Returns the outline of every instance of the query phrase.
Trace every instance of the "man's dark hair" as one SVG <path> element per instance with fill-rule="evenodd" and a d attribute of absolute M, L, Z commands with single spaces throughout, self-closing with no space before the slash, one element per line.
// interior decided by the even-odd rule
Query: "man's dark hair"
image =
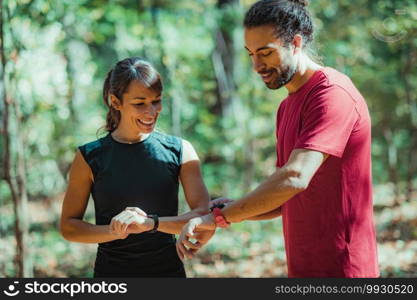
<path fill-rule="evenodd" d="M 275 27 L 276 34 L 277 38 L 281 38 L 285 45 L 291 42 L 296 34 L 300 34 L 303 38 L 304 46 L 308 45 L 313 39 L 313 27 L 312 18 L 309 12 L 306 8 L 308 4 L 308 0 L 261 0 L 252 5 L 245 15 L 244 22 L 244 26 L 247 28 L 251 28 L 266 25 L 271 25 Z"/>

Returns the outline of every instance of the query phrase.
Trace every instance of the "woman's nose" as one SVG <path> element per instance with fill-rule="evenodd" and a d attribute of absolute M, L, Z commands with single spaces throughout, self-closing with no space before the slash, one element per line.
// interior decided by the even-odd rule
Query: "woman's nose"
<path fill-rule="evenodd" d="M 152 116 L 155 115 L 156 109 L 152 106 L 154 105 L 147 105 L 144 112 L 146 112 L 144 113 Z"/>

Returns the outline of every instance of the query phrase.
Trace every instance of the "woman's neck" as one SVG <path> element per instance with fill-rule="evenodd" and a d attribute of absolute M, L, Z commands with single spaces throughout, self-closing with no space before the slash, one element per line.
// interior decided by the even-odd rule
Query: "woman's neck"
<path fill-rule="evenodd" d="M 121 123 L 111 134 L 113 138 L 122 143 L 130 143 L 128 144 L 140 142 L 146 139 L 149 135 L 148 133 L 133 132 L 124 127 Z"/>

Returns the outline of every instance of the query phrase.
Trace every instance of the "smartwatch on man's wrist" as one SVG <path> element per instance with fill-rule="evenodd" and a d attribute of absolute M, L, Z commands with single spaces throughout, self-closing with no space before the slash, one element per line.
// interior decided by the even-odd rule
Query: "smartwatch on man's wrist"
<path fill-rule="evenodd" d="M 221 203 L 222 204 L 217 204 L 213 205 L 210 209 L 211 213 L 214 209 L 214 208 L 218 208 L 221 209 L 225 207 L 225 204 Z"/>
<path fill-rule="evenodd" d="M 227 221 L 223 214 L 221 209 L 218 207 L 214 207 L 212 211 L 213 216 L 216 226 L 223 228 L 225 228 L 229 227 L 231 223 Z"/>

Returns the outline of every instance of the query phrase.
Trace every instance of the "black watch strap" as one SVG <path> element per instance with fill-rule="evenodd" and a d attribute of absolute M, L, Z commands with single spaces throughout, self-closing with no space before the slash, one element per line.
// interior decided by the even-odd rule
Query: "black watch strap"
<path fill-rule="evenodd" d="M 154 225 L 153 229 L 148 232 L 153 233 L 154 233 L 158 231 L 159 223 L 159 219 L 158 215 L 154 214 L 151 214 L 147 216 L 151 218 L 154 220 Z"/>
<path fill-rule="evenodd" d="M 221 209 L 225 207 L 225 204 L 221 203 L 222 204 L 217 204 L 213 205 L 210 209 L 211 213 L 214 209 L 215 207 L 216 209 L 216 207 Z"/>

